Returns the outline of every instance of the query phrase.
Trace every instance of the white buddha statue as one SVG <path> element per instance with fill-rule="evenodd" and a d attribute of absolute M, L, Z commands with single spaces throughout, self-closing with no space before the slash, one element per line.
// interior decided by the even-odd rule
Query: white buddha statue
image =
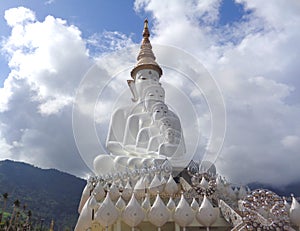
<path fill-rule="evenodd" d="M 154 158 L 166 157 L 171 160 L 175 156 L 184 158 L 185 150 L 185 146 L 180 121 L 177 115 L 169 109 L 165 103 L 165 92 L 159 81 L 162 74 L 162 70 L 156 62 L 149 39 L 149 33 L 147 21 L 145 21 L 141 49 L 137 58 L 137 63 L 131 72 L 132 80 L 127 81 L 133 96 L 131 105 L 116 109 L 111 118 L 106 146 L 112 157 L 121 156 L 145 158 L 151 157 Z"/>
<path fill-rule="evenodd" d="M 179 119 L 177 118 L 167 116 L 162 118 L 159 121 L 159 132 L 158 134 L 151 137 L 150 137 L 148 145 L 147 152 L 148 154 L 157 156 L 161 155 L 169 157 L 173 156 L 176 153 L 180 153 L 184 154 L 186 152 L 184 139 L 183 137 L 183 133 L 182 133 Z M 166 154 L 166 146 L 168 146 L 170 151 L 172 149 L 169 154 Z M 159 147 L 163 144 L 162 148 Z"/>
<path fill-rule="evenodd" d="M 144 93 L 146 87 L 153 86 L 160 86 L 159 80 L 159 75 L 157 71 L 149 69 L 145 69 L 137 71 L 135 80 L 127 80 L 130 89 L 133 95 L 133 99 L 132 97 L 133 104 L 124 107 L 118 108 L 113 112 L 110 123 L 106 145 L 108 150 L 115 155 L 122 155 L 127 154 L 123 147 L 122 143 L 123 143 L 125 128 L 128 117 L 134 113 L 140 113 L 143 111 L 144 107 L 143 103 L 145 94 Z M 160 92 L 164 99 L 164 90 L 161 88 Z"/>
<path fill-rule="evenodd" d="M 145 127 L 149 127 L 152 121 L 151 114 L 151 109 L 154 104 L 158 102 L 164 102 L 164 95 L 165 97 L 164 89 L 159 85 L 150 85 L 144 90 L 143 95 L 144 101 L 142 101 L 143 107 L 142 111 L 138 110 L 133 110 L 131 115 L 127 119 L 124 133 L 123 146 L 128 152 L 134 152 L 134 148 L 135 150 L 137 136 L 139 131 Z"/>
<path fill-rule="evenodd" d="M 136 149 L 143 153 L 148 153 L 149 140 L 153 137 L 158 136 L 160 133 L 160 127 L 161 123 L 160 119 L 166 116 L 168 111 L 168 107 L 162 102 L 157 102 L 152 106 L 151 111 L 151 123 L 148 127 L 144 127 L 140 129 L 137 135 L 136 142 Z"/>
<path fill-rule="evenodd" d="M 165 130 L 163 134 L 164 136 L 164 142 L 159 145 L 158 151 L 158 155 L 161 156 L 165 156 L 170 158 L 170 160 L 171 160 L 173 156 L 183 155 L 185 152 L 185 147 L 181 141 L 181 139 L 178 139 L 178 131 L 172 128 L 169 128 Z"/>

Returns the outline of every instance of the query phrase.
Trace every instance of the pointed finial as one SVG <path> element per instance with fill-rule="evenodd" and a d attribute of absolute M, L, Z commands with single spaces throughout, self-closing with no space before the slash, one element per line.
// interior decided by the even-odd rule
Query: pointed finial
<path fill-rule="evenodd" d="M 137 58 L 137 63 L 136 65 L 131 72 L 131 75 L 134 80 L 135 76 L 138 71 L 144 69 L 151 69 L 157 71 L 159 75 L 159 78 L 162 74 L 162 70 L 155 60 L 156 59 L 153 53 L 151 44 L 149 39 L 150 35 L 149 29 L 148 26 L 148 20 L 146 19 L 145 18 L 143 32 L 143 37 L 141 45 L 140 51 Z"/>
<path fill-rule="evenodd" d="M 149 30 L 148 27 L 148 21 L 146 18 L 144 21 L 144 26 L 143 35 L 144 39 L 145 37 L 149 38 L 150 36 Z"/>

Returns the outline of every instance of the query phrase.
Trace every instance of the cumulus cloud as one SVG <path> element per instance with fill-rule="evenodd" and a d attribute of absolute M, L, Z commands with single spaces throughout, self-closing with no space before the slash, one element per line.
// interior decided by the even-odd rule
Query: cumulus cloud
<path fill-rule="evenodd" d="M 2 51 L 8 59 L 11 71 L 5 81 L 0 91 L 1 106 L 0 110 L 1 130 L 1 146 L 6 148 L 1 158 L 9 158 L 26 161 L 42 167 L 52 167 L 79 175 L 83 175 L 87 170 L 78 153 L 72 133 L 71 115 L 72 105 L 77 86 L 87 70 L 92 64 L 86 46 L 79 29 L 63 20 L 52 16 L 47 16 L 44 21 L 37 21 L 34 12 L 23 7 L 9 9 L 5 13 L 5 18 L 11 29 L 11 35 L 2 42 Z"/>
<path fill-rule="evenodd" d="M 95 123 L 108 122 L 107 109 L 112 110 L 110 103 L 104 109 L 102 104 L 98 111 L 92 101 L 93 97 L 97 100 L 101 86 L 104 86 L 111 76 L 116 75 L 117 67 L 123 70 L 134 62 L 135 56 L 131 54 L 131 59 L 120 60 L 115 58 L 98 60 L 107 53 L 132 44 L 131 38 L 119 32 L 106 31 L 100 35 L 95 35 L 89 38 L 83 38 L 79 29 L 73 25 L 69 25 L 67 21 L 49 15 L 42 21 L 38 21 L 35 17 L 35 13 L 29 9 L 22 7 L 9 9 L 5 13 L 5 18 L 11 29 L 11 35 L 2 41 L 2 51 L 8 59 L 8 63 L 11 70 L 0 91 L 0 117 L 1 125 L 0 144 L 3 151 L 0 158 L 9 158 L 29 162 L 41 167 L 52 167 L 84 177 L 89 170 L 91 157 L 87 162 L 84 155 L 91 154 L 93 158 L 100 153 L 99 140 L 91 138 L 85 131 L 89 120 L 94 127 L 94 111 L 96 111 Z M 83 153 L 78 150 L 76 144 L 79 140 L 74 139 L 72 124 L 72 111 L 73 103 L 80 103 L 81 109 L 80 120 L 83 126 L 81 132 L 83 141 L 88 144 L 87 149 Z M 87 97 L 81 102 L 75 102 L 77 92 L 82 81 L 96 61 L 102 65 L 90 86 L 86 86 Z M 115 82 L 113 91 L 120 91 L 120 83 Z M 109 76 L 106 80 L 105 76 Z"/>
<path fill-rule="evenodd" d="M 300 114 L 299 101 L 299 79 L 297 75 L 300 71 L 297 63 L 300 48 L 296 41 L 300 39 L 300 33 L 296 29 L 299 25 L 300 18 L 298 13 L 300 6 L 297 1 L 292 1 L 288 4 L 281 0 L 270 2 L 249 1 L 245 0 L 237 1 L 248 12 L 241 20 L 222 26 L 218 25 L 218 13 L 220 2 L 214 1 L 204 6 L 200 6 L 198 1 L 191 1 L 189 7 L 178 1 L 174 1 L 161 8 L 159 1 L 146 1 L 140 0 L 135 3 L 136 10 L 141 11 L 145 10 L 153 15 L 153 30 L 156 36 L 151 40 L 156 43 L 173 45 L 187 51 L 199 59 L 217 81 L 224 96 L 227 112 L 227 132 L 223 149 L 216 163 L 220 173 L 237 183 L 245 183 L 253 181 L 259 181 L 277 184 L 286 184 L 292 181 L 298 180 L 299 170 L 293 163 L 300 157 L 300 153 L 294 152 L 298 146 L 299 126 L 296 121 Z M 213 12 L 213 20 L 206 20 L 202 18 L 206 10 Z"/>
<path fill-rule="evenodd" d="M 5 13 L 4 17 L 8 25 L 13 27 L 14 26 L 21 25 L 28 22 L 33 22 L 35 19 L 35 13 L 29 9 L 28 9 L 24 7 L 19 7 L 17 8 L 13 8 L 7 11 L 5 11 Z"/>

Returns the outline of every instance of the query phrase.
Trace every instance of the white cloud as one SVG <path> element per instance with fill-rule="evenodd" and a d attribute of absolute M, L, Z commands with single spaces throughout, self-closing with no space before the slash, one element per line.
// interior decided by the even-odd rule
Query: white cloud
<path fill-rule="evenodd" d="M 61 109 L 73 102 L 73 98 L 71 97 L 66 97 L 62 96 L 58 98 L 60 99 L 55 99 L 46 101 L 45 103 L 40 105 L 39 108 L 39 112 L 43 115 L 49 115 L 58 113 Z"/>
<path fill-rule="evenodd" d="M 24 7 L 19 7 L 17 8 L 13 8 L 9 10 L 5 11 L 5 15 L 4 16 L 6 21 L 9 26 L 14 26 L 21 25 L 24 23 L 31 22 L 35 21 L 35 13 L 29 9 L 28 9 Z"/>
<path fill-rule="evenodd" d="M 10 158 L 26 161 L 42 167 L 54 167 L 77 174 L 87 171 L 77 151 L 72 133 L 71 118 L 72 104 L 77 86 L 92 63 L 79 29 L 63 20 L 52 16 L 47 16 L 44 21 L 37 21 L 32 11 L 23 7 L 9 9 L 5 13 L 5 18 L 11 29 L 11 35 L 2 42 L 2 51 L 8 59 L 11 70 L 0 91 L 1 98 L 0 109 L 0 120 L 4 124 L 1 135 L 1 146 L 9 147 Z M 2 153 L 1 158 L 6 158 Z"/>
<path fill-rule="evenodd" d="M 45 0 L 45 5 L 50 5 L 54 3 L 56 1 L 54 0 L 47 0 L 46 2 Z"/>
<path fill-rule="evenodd" d="M 153 15 L 153 29 L 155 36 L 152 41 L 158 43 L 173 45 L 187 51 L 199 59 L 214 77 L 217 81 L 224 95 L 227 112 L 227 132 L 223 150 L 218 160 L 217 165 L 221 173 L 230 178 L 233 182 L 244 183 L 252 181 L 259 181 L 277 184 L 286 184 L 297 179 L 300 173 L 298 167 L 290 167 L 300 157 L 300 153 L 294 153 L 297 142 L 294 137 L 299 137 L 299 126 L 297 121 L 300 115 L 299 97 L 300 93 L 298 75 L 300 70 L 298 64 L 300 49 L 298 42 L 300 35 L 298 28 L 300 24 L 300 18 L 299 14 L 300 4 L 296 1 L 292 1 L 290 5 L 281 0 L 268 2 L 240 0 L 246 10 L 252 10 L 241 21 L 228 25 L 215 27 L 210 20 L 203 20 L 203 11 L 218 9 L 219 2 L 212 2 L 202 6 L 192 1 L 186 6 L 180 1 L 172 1 L 172 7 L 160 7 L 160 1 L 148 1 L 138 0 L 135 5 L 137 10 L 144 10 Z M 217 13 L 213 13 L 213 22 L 217 21 Z M 295 134 L 292 138 L 288 138 L 291 134 Z"/>
<path fill-rule="evenodd" d="M 99 53 L 107 53 L 123 49 L 123 48 L 131 46 L 134 44 L 130 36 L 129 37 L 126 35 L 120 32 L 116 31 L 104 31 L 103 33 L 99 34 L 96 33 L 91 36 L 87 39 L 87 44 L 92 46 L 93 47 L 93 51 Z"/>
<path fill-rule="evenodd" d="M 285 136 L 281 141 L 281 142 L 286 149 L 292 151 L 296 153 L 297 152 L 299 152 L 300 148 L 300 138 L 299 136 L 289 135 L 287 136 Z"/>
<path fill-rule="evenodd" d="M 11 150 L 13 147 L 13 145 L 9 145 L 4 137 L 2 137 L 2 133 L 0 132 L 0 141 L 1 157 L 3 159 L 8 159 L 12 158 L 12 155 Z M 5 124 L 0 123 L 2 124 L 0 124 L 1 131 L 4 129 L 5 129 Z"/>

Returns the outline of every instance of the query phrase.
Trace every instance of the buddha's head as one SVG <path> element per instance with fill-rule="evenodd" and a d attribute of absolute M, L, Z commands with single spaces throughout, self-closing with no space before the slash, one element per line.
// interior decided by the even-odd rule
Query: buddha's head
<path fill-rule="evenodd" d="M 167 117 L 162 117 L 164 118 L 160 119 L 160 130 L 163 132 L 169 128 L 172 128 L 172 121 L 171 119 Z"/>
<path fill-rule="evenodd" d="M 166 142 L 166 143 L 175 144 L 176 138 L 176 130 L 172 129 L 173 128 L 169 128 L 165 130 L 164 133 L 164 138 Z"/>
<path fill-rule="evenodd" d="M 157 72 L 153 70 L 147 69 L 143 70 L 141 70 L 138 72 L 134 81 L 137 94 L 140 100 L 143 100 L 143 91 L 148 87 L 152 85 L 160 85 L 159 80 L 159 76 Z"/>
<path fill-rule="evenodd" d="M 162 102 L 158 102 L 154 104 L 151 109 L 153 121 L 154 120 L 156 121 L 159 120 L 167 115 L 168 110 L 168 106 Z"/>
<path fill-rule="evenodd" d="M 165 98 L 165 92 L 163 88 L 159 85 L 151 85 L 144 89 L 143 94 L 143 98 L 145 110 L 151 112 L 151 109 L 154 104 L 158 102 L 164 102 Z"/>

